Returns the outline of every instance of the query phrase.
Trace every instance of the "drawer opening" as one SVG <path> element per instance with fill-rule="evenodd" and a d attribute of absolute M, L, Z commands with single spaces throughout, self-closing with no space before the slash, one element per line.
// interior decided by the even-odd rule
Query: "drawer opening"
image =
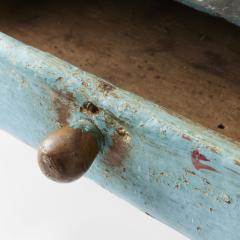
<path fill-rule="evenodd" d="M 29 1 L 2 1 L 0 11 L 0 31 L 42 50 L 47 51 L 75 65 L 80 68 L 103 78 L 119 87 L 139 95 L 153 102 L 204 126 L 219 132 L 240 142 L 240 29 L 223 20 L 204 14 L 172 1 L 149 0 L 139 1 L 121 1 L 121 2 L 101 0 L 90 0 L 77 3 L 73 1 L 43 1 L 36 3 Z"/>

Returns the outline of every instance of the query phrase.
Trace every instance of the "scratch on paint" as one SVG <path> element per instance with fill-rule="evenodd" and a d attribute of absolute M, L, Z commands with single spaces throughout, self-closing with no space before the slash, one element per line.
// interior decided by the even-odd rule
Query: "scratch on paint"
<path fill-rule="evenodd" d="M 185 134 L 184 135 L 183 133 L 182 138 L 189 141 L 192 141 L 191 137 Z"/>
<path fill-rule="evenodd" d="M 202 170 L 216 171 L 216 169 L 212 167 L 205 164 L 202 164 L 201 161 L 211 161 L 208 159 L 202 154 L 197 150 L 194 150 L 192 153 L 192 162 L 195 168 L 195 169 L 199 170 L 204 169 Z"/>

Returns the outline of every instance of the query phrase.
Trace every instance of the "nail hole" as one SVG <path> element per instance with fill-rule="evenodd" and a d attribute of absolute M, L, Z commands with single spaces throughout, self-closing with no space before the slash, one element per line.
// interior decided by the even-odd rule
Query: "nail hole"
<path fill-rule="evenodd" d="M 219 129 L 225 129 L 225 127 L 222 123 L 217 126 Z"/>
<path fill-rule="evenodd" d="M 89 102 L 85 102 L 83 105 L 83 108 L 87 110 L 87 111 L 92 113 L 95 114 L 99 113 L 99 111 L 98 107 L 93 104 L 94 103 Z"/>

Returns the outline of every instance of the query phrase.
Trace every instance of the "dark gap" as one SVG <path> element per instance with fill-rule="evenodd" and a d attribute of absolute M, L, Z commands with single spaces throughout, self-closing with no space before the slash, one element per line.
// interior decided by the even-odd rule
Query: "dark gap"
<path fill-rule="evenodd" d="M 217 127 L 220 129 L 225 129 L 225 126 L 223 124 L 219 124 Z"/>

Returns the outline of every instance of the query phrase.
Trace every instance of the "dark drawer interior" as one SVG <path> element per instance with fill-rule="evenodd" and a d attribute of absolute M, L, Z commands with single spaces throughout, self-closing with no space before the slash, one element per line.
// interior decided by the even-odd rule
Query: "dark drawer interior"
<path fill-rule="evenodd" d="M 85 70 L 100 76 L 116 85 L 139 95 L 207 127 L 222 133 L 239 141 L 240 135 L 240 29 L 224 21 L 196 11 L 171 1 L 150 0 L 140 1 L 122 1 L 118 3 L 104 0 L 94 1 L 88 0 L 77 3 L 73 1 L 42 1 L 38 4 L 31 1 L 2 1 L 0 11 L 0 31 L 4 32 L 35 47 L 51 53 Z"/>

